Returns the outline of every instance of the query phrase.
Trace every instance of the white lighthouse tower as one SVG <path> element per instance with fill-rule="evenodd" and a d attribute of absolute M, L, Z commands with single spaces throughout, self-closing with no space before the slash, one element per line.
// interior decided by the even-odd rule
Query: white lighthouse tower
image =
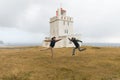
<path fill-rule="evenodd" d="M 62 40 L 58 42 L 57 42 L 55 47 L 61 48 L 59 47 L 73 47 L 73 45 L 68 39 L 68 37 L 76 37 L 77 39 L 80 38 L 80 35 L 74 35 L 73 28 L 73 18 L 68 16 L 66 16 L 66 10 L 65 10 L 63 8 L 57 9 L 56 14 L 57 15 L 51 18 L 50 19 L 50 37 L 48 37 L 44 38 L 50 40 L 52 36 L 53 38 L 55 36 L 57 38 L 62 38 Z M 49 42 L 43 42 L 43 46 L 45 47 L 49 47 Z"/>
<path fill-rule="evenodd" d="M 68 16 L 66 16 L 66 11 L 61 8 L 56 11 L 56 16 L 52 17 L 50 20 L 50 35 L 51 37 L 56 36 L 56 37 L 60 36 L 64 36 L 73 34 L 73 18 Z"/>

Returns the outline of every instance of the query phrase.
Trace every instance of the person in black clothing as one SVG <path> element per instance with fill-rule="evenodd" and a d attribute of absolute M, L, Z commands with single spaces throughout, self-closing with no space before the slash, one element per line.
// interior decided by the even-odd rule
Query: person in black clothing
<path fill-rule="evenodd" d="M 86 49 L 87 48 L 80 48 L 80 46 L 78 42 L 82 42 L 81 43 L 83 42 L 81 40 L 77 40 L 77 39 L 73 37 L 70 39 L 71 38 L 67 38 L 74 43 L 75 47 L 74 49 L 73 47 L 73 51 L 72 55 L 75 55 L 75 49 L 79 49 L 77 50 L 82 51 Z"/>
<path fill-rule="evenodd" d="M 55 43 L 61 40 L 61 39 L 56 40 L 56 37 L 52 37 L 51 40 L 43 40 L 46 42 L 50 42 L 49 48 L 41 50 L 40 51 L 46 50 L 50 49 L 52 54 L 51 58 L 52 57 L 53 59 L 53 49 L 55 45 Z"/>

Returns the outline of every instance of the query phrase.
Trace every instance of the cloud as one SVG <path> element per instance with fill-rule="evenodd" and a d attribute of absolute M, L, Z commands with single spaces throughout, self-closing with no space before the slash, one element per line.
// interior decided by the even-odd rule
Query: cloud
<path fill-rule="evenodd" d="M 82 39 L 89 42 L 107 42 L 105 41 L 109 39 L 112 40 L 108 42 L 120 42 L 119 39 L 120 31 L 120 22 L 119 24 L 120 18 L 120 8 L 119 10 L 120 4 L 119 6 L 120 2 L 119 0 L 78 0 L 77 1 L 71 0 L 30 0 L 1 0 L 0 3 L 0 24 L 1 30 L 0 28 L 0 33 L 3 33 L 0 35 L 0 39 L 4 39 L 6 40 L 10 38 L 6 35 L 12 35 L 12 31 L 14 33 L 20 33 L 19 36 L 23 36 L 25 34 L 27 35 L 23 38 L 26 38 L 34 40 L 34 36 L 31 37 L 33 38 L 28 37 L 33 34 L 34 35 L 46 34 L 49 35 L 49 28 L 50 30 L 49 22 L 49 18 L 55 16 L 55 12 L 57 8 L 59 8 L 61 3 L 62 3 L 62 7 L 67 10 L 67 15 L 73 17 L 74 19 L 74 32 L 82 34 Z M 13 36 L 11 40 L 15 38 L 19 38 L 17 36 Z M 2 30 L 3 28 L 6 29 L 4 32 Z M 35 38 L 38 40 L 40 39 Z M 1 35 L 4 34 L 4 36 Z M 15 40 L 18 41 L 20 40 Z"/>
<path fill-rule="evenodd" d="M 22 0 L 16 0 L 18 1 L 14 0 L 3 0 L 5 1 L 0 1 L 0 6 L 1 4 L 0 11 L 0 26 L 7 27 L 11 27 L 16 26 L 16 24 L 17 16 L 24 10 L 25 10 L 28 5 L 29 5 L 26 1 Z"/>

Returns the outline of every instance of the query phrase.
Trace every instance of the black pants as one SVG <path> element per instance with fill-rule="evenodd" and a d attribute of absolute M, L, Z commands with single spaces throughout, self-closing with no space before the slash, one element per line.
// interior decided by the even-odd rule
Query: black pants
<path fill-rule="evenodd" d="M 73 56 L 75 53 L 75 49 L 78 49 L 80 52 L 80 47 L 77 47 L 73 48 Z"/>
<path fill-rule="evenodd" d="M 83 51 L 87 48 L 80 48 L 80 46 L 78 47 L 73 48 L 73 52 L 72 55 L 75 55 L 75 49 L 78 49 L 79 51 Z"/>

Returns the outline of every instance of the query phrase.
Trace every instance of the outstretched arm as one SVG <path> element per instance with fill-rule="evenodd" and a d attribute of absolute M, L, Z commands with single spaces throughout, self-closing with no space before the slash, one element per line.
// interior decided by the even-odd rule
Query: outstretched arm
<path fill-rule="evenodd" d="M 57 40 L 55 41 L 57 42 L 61 40 L 63 39 L 59 39 Z"/>
<path fill-rule="evenodd" d="M 69 37 L 68 39 L 71 41 L 71 39 Z"/>
<path fill-rule="evenodd" d="M 43 40 L 46 42 L 50 42 L 52 40 Z"/>
<path fill-rule="evenodd" d="M 82 43 L 84 41 L 78 40 L 77 41 Z"/>

